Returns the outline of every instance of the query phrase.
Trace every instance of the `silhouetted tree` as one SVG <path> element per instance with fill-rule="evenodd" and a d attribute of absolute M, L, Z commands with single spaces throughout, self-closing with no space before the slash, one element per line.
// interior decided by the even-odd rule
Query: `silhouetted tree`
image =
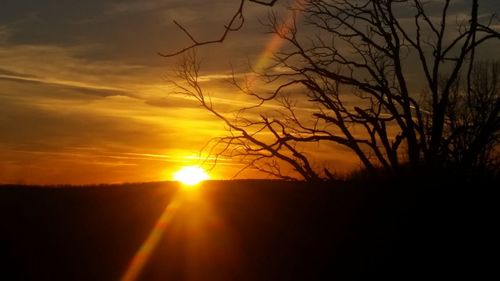
<path fill-rule="evenodd" d="M 498 170 L 500 162 L 499 156 L 500 132 L 499 104 L 500 94 L 500 61 L 480 61 L 474 65 L 470 73 L 470 82 L 464 82 L 464 79 L 459 79 L 451 89 L 450 102 L 446 112 L 446 129 L 443 142 L 443 154 L 449 164 L 462 165 L 463 170 L 478 173 L 490 170 Z"/>
<path fill-rule="evenodd" d="M 366 170 L 374 171 L 380 167 L 397 174 L 403 166 L 415 169 L 423 166 L 436 168 L 458 166 L 467 169 L 486 165 L 494 159 L 495 147 L 498 143 L 500 100 L 498 92 L 498 63 L 476 63 L 477 49 L 488 42 L 499 43 L 500 35 L 492 26 L 499 20 L 493 15 L 479 17 L 479 0 L 470 1 L 468 16 L 459 18 L 449 16 L 454 1 L 386 0 L 375 1 L 361 0 L 308 0 L 289 8 L 295 15 L 303 14 L 302 22 L 282 20 L 276 13 L 270 13 L 267 28 L 287 43 L 274 57 L 274 63 L 259 74 L 268 84 L 274 87 L 274 91 L 260 91 L 253 88 L 250 81 L 241 81 L 234 76 L 232 82 L 241 91 L 257 99 L 255 105 L 239 109 L 234 115 L 224 114 L 216 108 L 209 96 L 201 87 L 198 79 L 199 65 L 193 53 L 187 53 L 177 75 L 186 83 L 176 82 L 181 92 L 195 98 L 202 106 L 224 122 L 231 134 L 216 139 L 210 151 L 219 156 L 236 157 L 247 165 L 281 178 L 315 180 L 333 177 L 334 163 L 319 164 L 311 154 L 310 144 L 324 143 L 346 148 L 356 155 Z M 243 5 L 246 1 L 241 1 L 241 6 L 229 24 L 219 42 L 223 41 L 228 32 L 239 29 L 243 23 Z M 179 25 L 193 41 L 193 45 L 171 55 L 182 53 L 197 46 L 212 42 L 199 42 L 183 27 Z M 266 105 L 277 102 L 281 109 L 271 110 Z M 309 36 L 300 34 L 301 26 L 307 29 Z M 289 173 L 290 167 L 297 173 Z M 332 146 L 331 153 L 337 152 Z"/>

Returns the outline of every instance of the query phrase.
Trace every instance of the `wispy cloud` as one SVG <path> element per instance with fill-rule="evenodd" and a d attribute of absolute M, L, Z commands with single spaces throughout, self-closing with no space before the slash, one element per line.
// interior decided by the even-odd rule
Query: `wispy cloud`
<path fill-rule="evenodd" d="M 103 86 L 97 85 L 93 85 L 82 82 L 76 81 L 69 81 L 59 80 L 47 78 L 41 78 L 33 76 L 27 75 L 20 75 L 9 72 L 13 74 L 1 74 L 2 70 L 0 68 L 0 79 L 31 83 L 52 85 L 64 87 L 73 88 L 81 91 L 81 92 L 99 96 L 127 95 L 127 91 L 124 89 Z M 4 71 L 5 73 L 9 73 L 8 71 Z"/>
<path fill-rule="evenodd" d="M 0 25 L 0 44 L 5 44 L 7 42 L 9 35 L 8 30 L 6 26 Z"/>
<path fill-rule="evenodd" d="M 172 5 L 175 5 L 175 2 L 181 2 L 177 1 L 171 1 L 167 2 L 162 0 L 147 0 L 143 1 L 122 1 L 118 3 L 114 2 L 107 5 L 108 10 L 107 13 L 138 13 L 150 11 L 156 11 L 161 9 L 172 8 Z"/>

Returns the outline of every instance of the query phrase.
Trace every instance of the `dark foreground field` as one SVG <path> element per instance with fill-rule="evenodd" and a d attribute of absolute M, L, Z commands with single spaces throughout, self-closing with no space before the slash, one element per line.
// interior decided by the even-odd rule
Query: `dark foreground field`
<path fill-rule="evenodd" d="M 499 223 L 494 211 L 497 199 L 489 193 L 496 187 L 472 186 L 465 188 L 423 186 L 417 183 L 372 186 L 368 184 L 324 184 L 320 186 L 268 181 L 236 181 L 232 182 L 208 182 L 194 192 L 183 191 L 176 183 L 131 184 L 116 186 L 53 188 L 10 186 L 0 187 L 0 280 L 119 280 L 127 270 L 133 257 L 151 232 L 158 219 L 171 200 L 176 200 L 178 208 L 170 210 L 169 220 L 157 227 L 165 228 L 159 243 L 139 276 L 139 280 L 377 280 L 446 280 L 456 277 L 482 281 L 498 264 L 492 241 L 499 241 L 494 232 Z"/>

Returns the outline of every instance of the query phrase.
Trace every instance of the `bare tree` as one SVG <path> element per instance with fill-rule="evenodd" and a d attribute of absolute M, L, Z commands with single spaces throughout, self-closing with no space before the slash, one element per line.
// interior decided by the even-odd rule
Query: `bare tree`
<path fill-rule="evenodd" d="M 240 158 L 246 165 L 279 177 L 315 180 L 333 177 L 332 165 L 319 165 L 306 147 L 311 144 L 328 143 L 347 148 L 358 157 L 364 168 L 373 171 L 380 167 L 397 173 L 404 166 L 416 169 L 422 166 L 439 168 L 453 164 L 469 168 L 490 157 L 498 141 L 500 101 L 497 89 L 498 67 L 476 64 L 476 50 L 488 42 L 499 43 L 500 33 L 491 27 L 498 21 L 495 15 L 479 17 L 479 0 L 471 0 L 469 14 L 466 18 L 450 18 L 449 14 L 454 2 L 447 0 L 429 2 L 417 0 L 352 1 L 342 0 L 309 0 L 290 8 L 296 14 L 303 14 L 304 19 L 301 25 L 295 20 L 287 22 L 274 13 L 269 14 L 268 29 L 287 43 L 286 47 L 274 56 L 274 64 L 267 68 L 261 75 L 275 90 L 259 92 L 235 78 L 231 81 L 241 91 L 257 99 L 255 105 L 239 109 L 232 117 L 218 111 L 198 81 L 199 64 L 193 54 L 188 54 L 180 68 L 178 76 L 187 83 L 178 85 L 183 93 L 197 99 L 202 106 L 224 122 L 229 129 L 230 135 L 217 139 L 211 148 L 214 154 Z M 177 53 L 181 53 L 206 43 L 196 41 L 187 30 L 180 26 L 193 41 L 193 45 Z M 281 110 L 266 111 L 266 104 L 279 103 Z M 427 90 L 428 103 L 422 102 L 422 88 Z M 421 85 L 412 85 L 410 77 L 418 77 Z M 236 29 L 232 21 L 226 28 L 226 33 Z M 311 36 L 301 34 L 299 28 L 306 28 Z M 242 15 L 243 0 L 236 16 Z M 289 173 L 290 168 L 297 173 Z"/>
<path fill-rule="evenodd" d="M 466 171 L 480 172 L 491 169 L 498 169 L 499 161 L 498 145 L 500 144 L 500 123 L 498 102 L 500 97 L 500 61 L 481 61 L 475 64 L 470 74 L 470 84 L 464 83 L 463 79 L 458 80 L 452 88 L 450 98 L 450 103 L 446 113 L 446 129 L 443 142 L 444 154 L 448 163 L 461 164 Z"/>

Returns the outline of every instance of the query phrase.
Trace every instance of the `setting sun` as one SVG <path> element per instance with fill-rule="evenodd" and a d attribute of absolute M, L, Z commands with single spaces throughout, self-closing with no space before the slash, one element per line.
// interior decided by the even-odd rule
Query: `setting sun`
<path fill-rule="evenodd" d="M 187 166 L 189 167 L 184 167 L 178 171 L 174 174 L 174 179 L 177 181 L 181 182 L 182 184 L 190 186 L 195 185 L 205 180 L 209 179 L 209 177 L 205 170 L 200 167 L 196 166 Z"/>

